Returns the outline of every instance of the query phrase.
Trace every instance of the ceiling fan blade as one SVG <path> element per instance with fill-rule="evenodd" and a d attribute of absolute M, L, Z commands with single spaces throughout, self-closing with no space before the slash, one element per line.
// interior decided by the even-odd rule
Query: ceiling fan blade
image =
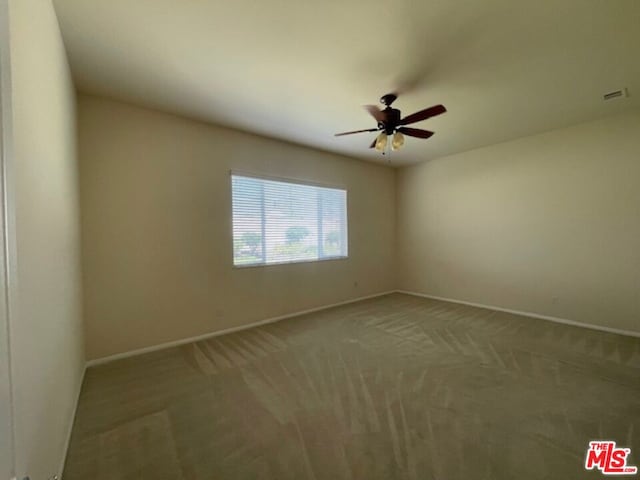
<path fill-rule="evenodd" d="M 410 136 L 419 138 L 426 139 L 434 135 L 434 132 L 421 129 L 412 128 L 406 127 L 401 127 L 397 129 L 400 133 Z"/>
<path fill-rule="evenodd" d="M 366 129 L 353 131 L 338 133 L 334 134 L 334 136 L 341 136 L 354 134 L 366 132 L 374 132 L 378 130 L 377 128 L 373 128 L 369 129 Z"/>
<path fill-rule="evenodd" d="M 386 119 L 385 113 L 381 110 L 375 105 L 365 105 L 364 108 L 375 118 L 377 122 L 384 122 Z"/>
<path fill-rule="evenodd" d="M 407 116 L 400 121 L 400 125 L 406 125 L 427 119 L 441 114 L 446 112 L 446 108 L 442 105 L 436 105 Z"/>
<path fill-rule="evenodd" d="M 370 149 L 375 148 L 375 146 L 377 142 L 377 136 L 372 142 L 369 147 Z"/>

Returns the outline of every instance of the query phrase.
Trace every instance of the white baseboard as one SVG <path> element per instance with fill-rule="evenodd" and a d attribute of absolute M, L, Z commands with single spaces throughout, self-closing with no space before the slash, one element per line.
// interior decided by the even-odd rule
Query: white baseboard
<path fill-rule="evenodd" d="M 114 361 L 139 355 L 174 347 L 240 331 L 294 317 L 360 301 L 395 293 L 399 293 L 481 308 L 550 321 L 563 324 L 634 337 L 640 337 L 640 332 L 619 329 L 585 323 L 546 315 L 472 302 L 437 296 L 410 291 L 400 290 L 392 290 L 335 303 L 265 319 L 248 324 L 229 328 L 196 336 L 133 350 L 91 360 L 86 363 L 87 368 L 105 364 Z"/>
<path fill-rule="evenodd" d="M 613 328 L 609 327 L 590 324 L 572 320 L 545 315 L 488 305 L 426 294 L 416 292 L 401 290 L 396 290 L 396 293 L 400 293 L 415 296 L 436 300 L 465 305 L 523 316 L 545 320 L 568 325 L 591 329 L 605 332 L 634 337 L 640 337 L 640 332 Z"/>
<path fill-rule="evenodd" d="M 207 339 L 214 337 L 236 332 L 298 316 L 360 301 L 391 294 L 396 291 L 392 290 L 335 303 L 326 305 L 279 316 L 269 318 L 243 325 L 229 328 L 196 336 L 129 351 L 116 354 L 91 360 L 87 362 L 87 367 L 92 367 L 114 361 L 156 351 L 174 347 Z"/>
<path fill-rule="evenodd" d="M 87 368 L 85 364 L 77 390 L 75 397 L 75 402 L 73 412 L 67 432 L 63 454 L 58 471 L 58 475 L 62 480 L 64 471 L 65 464 L 70 444 L 74 423 L 76 418 L 78 405 L 83 384 Z"/>

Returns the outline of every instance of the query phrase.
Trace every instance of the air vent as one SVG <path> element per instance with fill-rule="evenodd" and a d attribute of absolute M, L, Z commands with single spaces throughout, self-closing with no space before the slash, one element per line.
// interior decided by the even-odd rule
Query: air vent
<path fill-rule="evenodd" d="M 602 96 L 605 101 L 614 99 L 619 98 L 623 98 L 628 96 L 627 88 L 623 88 L 621 89 L 606 93 Z"/>

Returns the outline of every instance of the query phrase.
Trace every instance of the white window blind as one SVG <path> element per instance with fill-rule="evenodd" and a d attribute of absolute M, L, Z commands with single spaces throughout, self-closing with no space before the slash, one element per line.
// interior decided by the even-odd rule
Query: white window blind
<path fill-rule="evenodd" d="M 346 190 L 232 174 L 232 189 L 234 265 L 240 266 L 310 261 L 346 257 L 348 253 L 347 238 L 347 194 Z"/>

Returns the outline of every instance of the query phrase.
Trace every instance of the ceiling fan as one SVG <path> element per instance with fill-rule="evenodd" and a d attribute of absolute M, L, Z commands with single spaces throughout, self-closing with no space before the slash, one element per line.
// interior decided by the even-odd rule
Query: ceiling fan
<path fill-rule="evenodd" d="M 388 136 L 394 135 L 391 144 L 392 150 L 398 150 L 404 143 L 404 135 L 425 139 L 432 136 L 435 132 L 404 126 L 411 124 L 439 115 L 446 112 L 446 108 L 442 105 L 436 105 L 417 112 L 402 118 L 400 110 L 390 107 L 397 98 L 396 94 L 390 93 L 381 97 L 380 102 L 387 107 L 382 110 L 374 105 L 366 105 L 364 108 L 377 120 L 378 124 L 377 128 L 365 129 L 334 134 L 337 136 L 341 136 L 359 133 L 381 131 L 377 138 L 371 143 L 369 148 L 374 148 L 384 154 L 388 141 Z"/>

